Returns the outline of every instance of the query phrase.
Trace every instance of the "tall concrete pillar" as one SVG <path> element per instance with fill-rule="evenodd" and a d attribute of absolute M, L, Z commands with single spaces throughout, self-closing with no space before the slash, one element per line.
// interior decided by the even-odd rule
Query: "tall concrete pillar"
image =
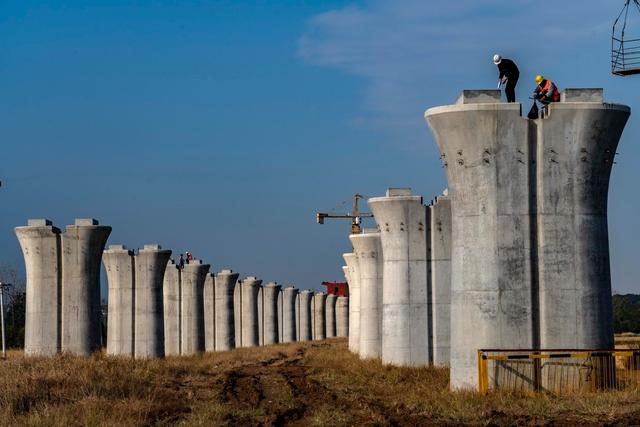
<path fill-rule="evenodd" d="M 181 355 L 181 325 L 182 321 L 181 316 L 181 271 L 172 259 L 167 264 L 163 280 L 163 298 L 164 320 L 165 355 Z"/>
<path fill-rule="evenodd" d="M 111 227 L 99 225 L 98 221 L 94 219 L 76 219 L 74 225 L 67 226 L 61 237 L 62 251 L 61 263 L 62 267 L 62 281 L 61 294 L 62 298 L 61 351 L 87 356 L 101 348 L 100 276 L 100 269 L 102 254 L 107 240 L 111 232 Z"/>
<path fill-rule="evenodd" d="M 263 287 L 261 286 L 258 290 L 257 302 L 258 312 L 258 345 L 260 346 L 264 345 L 264 325 L 263 320 L 264 322 L 263 303 Z"/>
<path fill-rule="evenodd" d="M 243 306 L 242 281 L 238 280 L 234 288 L 234 301 L 235 335 L 235 341 L 236 347 L 243 347 L 242 340 L 242 327 L 243 325 L 242 320 Z"/>
<path fill-rule="evenodd" d="M 431 293 L 432 330 L 433 344 L 433 363 L 437 366 L 449 366 L 450 340 L 450 330 L 451 316 L 450 311 L 451 289 L 451 203 L 449 197 L 444 195 L 437 197 L 429 207 L 430 211 L 430 237 L 431 241 L 429 255 L 429 266 Z"/>
<path fill-rule="evenodd" d="M 376 232 L 364 232 L 360 234 L 354 234 L 349 237 L 357 259 L 359 274 L 360 312 L 359 354 L 363 358 L 381 358 L 381 342 L 382 320 L 381 310 L 382 306 L 382 252 L 380 233 Z"/>
<path fill-rule="evenodd" d="M 298 291 L 295 296 L 295 308 L 296 330 L 296 341 L 301 341 L 300 336 L 300 319 L 301 315 L 300 308 L 300 294 Z"/>
<path fill-rule="evenodd" d="M 282 290 L 281 295 L 282 293 L 283 332 L 282 334 L 283 338 L 282 342 L 285 343 L 297 341 L 296 322 L 296 302 L 298 291 L 295 287 L 287 287 Z"/>
<path fill-rule="evenodd" d="M 607 214 L 609 179 L 618 143 L 631 111 L 627 106 L 604 103 L 602 89 L 566 89 L 562 96 L 562 102 L 550 104 L 548 117 L 536 120 L 537 130 L 536 169 L 538 261 L 540 320 L 540 347 L 545 348 L 613 348 L 613 324 Z"/>
<path fill-rule="evenodd" d="M 284 326 L 283 321 L 284 323 L 283 300 L 283 293 L 282 289 L 279 289 L 277 297 L 277 306 L 278 328 L 278 342 L 283 344 L 284 340 Z"/>
<path fill-rule="evenodd" d="M 171 255 L 171 251 L 162 249 L 158 244 L 144 246 L 135 256 L 135 279 L 134 330 L 134 352 L 135 358 L 156 358 L 165 356 L 163 293 L 163 280 L 168 261 Z"/>
<path fill-rule="evenodd" d="M 535 213 L 535 195 L 529 190 L 535 182 L 535 123 L 521 116 L 521 104 L 500 103 L 498 91 L 464 91 L 455 105 L 432 108 L 426 111 L 425 117 L 435 136 L 445 165 L 452 207 L 451 366 L 451 388 L 474 388 L 478 386 L 477 363 L 477 350 L 483 348 L 531 348 L 538 345 L 537 329 L 534 323 L 535 307 L 532 262 L 536 222 Z"/>
<path fill-rule="evenodd" d="M 259 280 L 255 277 L 249 276 L 242 281 L 242 347 L 254 347 L 259 345 L 259 327 L 258 304 L 258 295 L 260 291 L 262 280 Z"/>
<path fill-rule="evenodd" d="M 205 327 L 204 331 L 205 335 L 205 351 L 210 352 L 215 350 L 215 331 L 216 327 L 215 304 L 216 295 L 215 282 L 215 277 L 214 273 L 211 273 L 206 276 L 203 293 L 204 307 L 204 319 Z"/>
<path fill-rule="evenodd" d="M 298 293 L 299 301 L 299 341 L 308 341 L 312 339 L 312 309 L 311 305 L 312 303 L 313 291 L 308 290 L 304 290 Z"/>
<path fill-rule="evenodd" d="M 263 345 L 270 345 L 279 343 L 278 318 L 278 298 L 281 287 L 274 282 L 270 282 L 262 288 L 263 304 Z"/>
<path fill-rule="evenodd" d="M 409 189 L 388 189 L 385 197 L 370 198 L 368 202 L 379 228 L 383 257 L 383 287 L 382 306 L 383 314 L 381 356 L 383 363 L 400 366 L 423 366 L 429 364 L 429 327 L 430 323 L 428 302 L 427 275 L 427 209 L 422 203 L 422 196 L 412 196 Z"/>
<path fill-rule="evenodd" d="M 336 329 L 337 337 L 349 337 L 349 297 L 341 297 L 343 296 L 337 298 L 335 311 L 336 317 Z"/>
<path fill-rule="evenodd" d="M 203 296 L 204 284 L 210 265 L 203 264 L 201 260 L 193 260 L 184 266 L 181 277 L 181 355 L 189 355 L 205 351 L 204 332 L 204 300 Z"/>
<path fill-rule="evenodd" d="M 233 273 L 232 270 L 223 270 L 215 276 L 215 351 L 225 351 L 234 349 L 236 345 L 235 338 L 234 292 L 238 278 L 238 273 Z"/>
<path fill-rule="evenodd" d="M 134 357 L 134 326 L 135 268 L 133 252 L 122 245 L 110 245 L 108 249 L 103 252 L 103 262 L 107 273 L 108 287 L 107 344 L 106 353 L 110 355 Z"/>
<path fill-rule="evenodd" d="M 358 257 L 353 253 L 345 253 L 343 257 L 347 266 L 349 279 L 348 283 L 349 289 L 349 327 L 348 346 L 349 350 L 355 353 L 359 353 L 360 335 L 360 293 L 359 280 Z"/>
<path fill-rule="evenodd" d="M 313 302 L 313 339 L 316 340 L 322 340 L 326 339 L 326 299 L 327 295 L 323 292 L 316 292 L 313 296 L 312 302 Z"/>
<path fill-rule="evenodd" d="M 60 255 L 61 249 L 60 230 L 52 225 L 51 221 L 44 219 L 30 219 L 27 226 L 16 227 L 15 231 L 23 253 L 26 271 L 26 300 L 25 323 L 25 354 L 37 356 L 53 356 L 61 350 L 60 324 L 61 320 L 61 276 Z"/>
<path fill-rule="evenodd" d="M 336 304 L 337 296 L 333 294 L 327 294 L 325 303 L 326 307 L 325 309 L 326 329 L 326 337 L 331 338 L 336 337 Z"/>

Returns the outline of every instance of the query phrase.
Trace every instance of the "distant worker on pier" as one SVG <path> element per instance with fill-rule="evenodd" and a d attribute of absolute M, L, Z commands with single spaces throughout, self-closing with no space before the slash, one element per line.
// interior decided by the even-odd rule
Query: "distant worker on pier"
<path fill-rule="evenodd" d="M 193 256 L 191 252 L 189 251 L 186 252 L 187 258 L 187 264 L 189 264 L 192 260 L 193 262 Z"/>
<path fill-rule="evenodd" d="M 541 75 L 538 75 L 534 78 L 537 85 L 533 95 L 534 99 L 542 103 L 542 104 L 547 105 L 553 102 L 560 102 L 560 93 L 556 85 L 550 80 L 545 78 Z"/>
<path fill-rule="evenodd" d="M 499 72 L 499 83 L 498 85 L 499 89 L 502 84 L 506 84 L 505 91 L 507 102 L 512 103 L 516 102 L 515 93 L 515 88 L 519 78 L 519 70 L 515 63 L 511 59 L 502 58 L 499 54 L 495 54 L 493 58 L 494 65 L 497 65 Z"/>
<path fill-rule="evenodd" d="M 185 260 L 183 254 L 180 254 L 178 266 L 180 270 L 183 270 L 184 268 Z"/>

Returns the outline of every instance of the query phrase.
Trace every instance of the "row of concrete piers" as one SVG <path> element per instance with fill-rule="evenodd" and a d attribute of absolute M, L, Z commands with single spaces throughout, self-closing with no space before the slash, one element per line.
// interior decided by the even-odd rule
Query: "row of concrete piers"
<path fill-rule="evenodd" d="M 445 366 L 449 364 L 449 335 L 451 259 L 451 211 L 449 197 L 444 193 L 425 206 L 422 196 L 412 195 L 410 189 L 396 188 L 387 190 L 385 197 L 369 198 L 368 203 L 377 223 L 377 229 L 365 229 L 362 233 L 349 236 L 354 251 L 343 255 L 346 265 L 343 269 L 350 286 L 350 323 L 349 349 L 366 359 L 380 359 L 385 364 L 400 366 Z"/>
<path fill-rule="evenodd" d="M 224 351 L 236 348 L 348 336 L 349 298 L 290 287 L 283 288 L 274 281 L 262 286 L 262 280 L 250 276 L 239 281 L 239 274 L 225 268 L 216 274 L 209 273 L 210 265 L 194 259 L 180 269 L 170 257 L 172 252 L 157 245 L 146 245 L 135 252 L 122 245 L 112 245 L 104 250 L 112 227 L 102 226 L 95 219 L 79 219 L 63 233 L 48 220 L 29 220 L 27 226 L 15 228 L 23 252 L 27 274 L 27 290 L 25 340 L 25 354 L 30 355 L 49 356 L 64 352 L 87 356 L 102 348 L 100 292 L 100 263 L 104 261 L 108 282 L 108 297 L 106 354 L 139 358 L 155 358 L 167 355 L 188 355 L 206 351 Z"/>

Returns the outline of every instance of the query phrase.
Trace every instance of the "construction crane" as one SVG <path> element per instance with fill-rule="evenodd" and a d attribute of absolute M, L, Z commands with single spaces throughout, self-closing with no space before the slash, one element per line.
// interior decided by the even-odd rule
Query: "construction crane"
<path fill-rule="evenodd" d="M 359 207 L 359 200 L 364 198 L 363 196 L 357 193 L 354 196 L 354 202 L 352 210 L 350 214 L 340 214 L 318 213 L 316 215 L 316 219 L 318 224 L 324 224 L 324 220 L 327 218 L 349 218 L 352 220 L 351 227 L 351 234 L 360 234 L 362 231 L 361 226 L 361 222 L 362 218 L 371 218 L 374 216 L 370 213 L 364 213 L 360 212 Z"/>

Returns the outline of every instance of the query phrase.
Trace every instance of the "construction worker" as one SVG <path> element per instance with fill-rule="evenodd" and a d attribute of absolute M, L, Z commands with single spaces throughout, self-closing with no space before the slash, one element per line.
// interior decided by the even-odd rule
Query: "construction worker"
<path fill-rule="evenodd" d="M 560 93 L 556 85 L 550 80 L 546 79 L 542 75 L 538 75 L 534 78 L 537 85 L 533 95 L 534 99 L 540 102 L 546 106 L 552 102 L 560 102 Z"/>
<path fill-rule="evenodd" d="M 506 84 L 505 91 L 507 102 L 512 103 L 516 101 L 515 94 L 515 89 L 519 76 L 519 70 L 515 63 L 511 59 L 502 58 L 499 54 L 495 54 L 493 58 L 494 64 L 498 67 L 499 73 L 499 81 L 498 85 L 499 89 L 502 84 Z"/>

